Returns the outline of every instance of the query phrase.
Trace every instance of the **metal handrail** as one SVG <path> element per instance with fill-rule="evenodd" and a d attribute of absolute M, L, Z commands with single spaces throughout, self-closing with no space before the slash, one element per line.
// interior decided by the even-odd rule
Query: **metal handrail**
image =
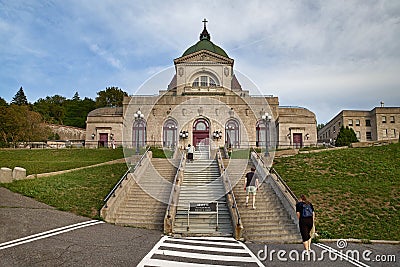
<path fill-rule="evenodd" d="M 253 147 L 253 151 L 257 157 L 262 163 L 264 168 L 265 167 L 270 173 L 272 172 L 274 173 L 279 181 L 284 187 L 285 189 L 297 203 L 298 199 L 296 196 L 286 183 L 274 168 L 267 167 L 262 157 L 256 152 L 254 148 Z"/>
<path fill-rule="evenodd" d="M 172 200 L 176 185 L 176 183 L 178 179 L 179 172 L 182 166 L 183 161 L 184 161 L 185 154 L 183 151 L 181 154 L 181 158 L 177 171 L 175 175 L 174 180 L 171 191 L 168 204 L 167 213 L 167 217 L 170 218 L 170 211 Z"/>
<path fill-rule="evenodd" d="M 121 187 L 121 183 L 122 185 L 123 180 L 127 179 L 127 175 L 133 170 L 133 173 L 142 161 L 147 152 L 149 151 L 150 147 L 147 147 L 146 151 L 144 153 L 141 157 L 139 161 L 134 165 L 136 166 L 130 166 L 128 170 L 125 173 L 115 185 L 111 191 L 109 193 L 104 199 L 103 202 L 107 202 L 111 196 L 115 196 L 115 192 L 120 185 Z"/>
<path fill-rule="evenodd" d="M 241 225 L 240 224 L 241 219 L 237 204 L 233 190 L 232 185 L 230 181 L 228 173 L 224 166 L 224 165 L 221 154 L 220 150 L 218 150 L 217 154 L 218 156 L 221 160 L 221 166 L 224 171 L 224 173 L 225 177 L 228 182 L 228 187 L 229 185 L 230 191 L 227 193 L 230 193 L 232 196 L 233 203 L 233 207 L 236 211 L 237 217 L 237 225 Z"/>

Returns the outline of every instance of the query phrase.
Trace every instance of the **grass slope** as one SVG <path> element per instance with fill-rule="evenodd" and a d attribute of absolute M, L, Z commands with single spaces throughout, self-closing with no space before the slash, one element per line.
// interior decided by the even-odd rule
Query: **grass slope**
<path fill-rule="evenodd" d="M 350 238 L 388 240 L 400 240 L 400 234 L 398 230 L 400 226 L 400 144 L 391 144 L 393 145 L 365 148 L 357 148 L 298 155 L 294 157 L 276 159 L 274 167 L 287 183 L 297 196 L 304 194 L 308 196 L 316 209 L 317 219 L 316 226 L 318 231 L 328 238 Z"/>
<path fill-rule="evenodd" d="M 124 157 L 122 147 L 114 150 L 112 149 L 36 149 L 28 150 L 24 149 L 0 150 L 0 167 L 7 167 L 12 169 L 17 166 L 27 169 L 27 175 L 32 174 L 37 174 L 70 169 L 92 165 Z"/>
<path fill-rule="evenodd" d="M 92 218 L 99 218 L 99 211 L 103 205 L 103 199 L 127 170 L 127 166 L 125 163 L 117 164 L 107 165 L 81 170 L 54 176 L 29 180 L 21 180 L 6 184 L 0 184 L 0 185 L 13 191 L 33 198 L 61 210 Z"/>

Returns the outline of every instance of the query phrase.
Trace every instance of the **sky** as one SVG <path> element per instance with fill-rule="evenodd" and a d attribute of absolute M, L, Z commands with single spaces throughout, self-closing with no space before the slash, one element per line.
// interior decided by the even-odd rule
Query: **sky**
<path fill-rule="evenodd" d="M 0 0 L 0 96 L 9 103 L 22 85 L 29 102 L 33 103 L 40 98 L 56 95 L 72 98 L 77 91 L 81 98 L 88 97 L 94 99 L 98 92 L 112 86 L 116 86 L 131 94 L 137 93 L 140 86 L 157 73 L 173 66 L 173 59 L 180 57 L 186 49 L 196 43 L 203 28 L 202 19 L 208 19 L 207 29 L 211 35 L 211 41 L 225 50 L 230 58 L 235 60 L 234 69 L 246 76 L 258 87 L 258 91 L 250 90 L 253 95 L 277 95 L 281 106 L 303 106 L 315 113 L 318 123 L 326 123 L 343 109 L 360 110 L 371 110 L 383 101 L 386 106 L 400 106 L 400 1 L 396 0 L 306 0 L 202 1 L 192 1 L 76 0 L 51 1 L 41 0 Z M 168 77 L 164 84 L 157 85 L 154 91 L 166 89 L 169 82 Z"/>

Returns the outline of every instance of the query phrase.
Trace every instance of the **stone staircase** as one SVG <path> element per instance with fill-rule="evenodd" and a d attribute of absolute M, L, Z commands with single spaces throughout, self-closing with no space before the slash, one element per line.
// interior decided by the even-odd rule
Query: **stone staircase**
<path fill-rule="evenodd" d="M 130 188 L 126 198 L 121 204 L 117 211 L 115 224 L 122 225 L 131 226 L 150 229 L 163 230 L 163 222 L 172 186 L 171 184 L 176 174 L 176 162 L 170 160 L 170 159 L 152 158 L 151 163 L 142 176 L 138 178 L 136 183 Z"/>
<path fill-rule="evenodd" d="M 227 168 L 230 179 L 234 188 L 233 192 L 235 196 L 244 229 L 243 236 L 247 241 L 268 242 L 291 243 L 296 243 L 301 242 L 298 226 L 294 223 L 270 184 L 264 181 L 256 194 L 256 208 L 254 211 L 251 207 L 252 199 L 250 195 L 249 200 L 249 206 L 245 207 L 245 200 L 246 194 L 243 188 L 245 174 L 255 165 L 249 160 L 245 171 L 242 167 L 243 165 L 243 160 L 237 159 L 227 159 L 223 161 L 226 169 Z M 236 186 L 233 184 L 237 182 Z"/>
<path fill-rule="evenodd" d="M 217 160 L 208 160 L 209 154 L 204 150 L 196 151 L 194 157 L 194 162 L 186 163 L 183 180 L 180 191 L 179 200 L 174 227 L 174 234 L 186 236 L 204 235 L 211 236 L 232 236 L 233 232 L 230 213 L 226 204 L 225 190 L 221 180 Z M 190 214 L 190 224 L 188 230 L 188 211 L 189 203 L 209 203 L 218 201 L 218 229 L 216 228 L 217 222 L 215 213 Z"/>

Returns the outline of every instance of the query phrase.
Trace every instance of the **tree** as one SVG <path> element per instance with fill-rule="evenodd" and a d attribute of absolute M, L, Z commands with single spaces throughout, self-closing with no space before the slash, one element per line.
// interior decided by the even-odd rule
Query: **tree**
<path fill-rule="evenodd" d="M 40 98 L 35 102 L 33 107 L 34 111 L 39 112 L 43 117 L 45 121 L 45 122 L 55 124 L 63 124 L 63 122 L 65 118 L 65 110 L 64 103 L 66 100 L 66 98 L 62 96 L 58 95 L 55 95 L 50 97 L 48 96 L 44 99 Z"/>
<path fill-rule="evenodd" d="M 8 107 L 0 107 L 0 132 L 1 140 L 3 144 L 12 143 L 15 145 L 18 143 L 24 143 L 36 141 L 45 141 L 51 133 L 50 128 L 46 126 L 43 122 L 42 116 L 38 113 L 30 110 L 27 105 L 17 105 L 13 104 Z"/>
<path fill-rule="evenodd" d="M 97 98 L 96 96 L 96 106 L 97 108 L 104 107 L 122 107 L 123 100 L 124 96 L 128 96 L 128 94 L 122 90 L 117 87 L 109 87 L 102 91 L 97 92 L 98 96 Z"/>
<path fill-rule="evenodd" d="M 73 96 L 72 100 L 77 101 L 81 100 L 80 99 L 78 92 L 75 92 L 74 96 Z"/>
<path fill-rule="evenodd" d="M 317 127 L 317 132 L 321 130 L 325 125 L 326 124 L 321 123 L 323 124 L 318 124 Z"/>
<path fill-rule="evenodd" d="M 351 143 L 358 142 L 358 140 L 355 133 L 353 129 L 348 127 L 348 126 L 345 128 L 342 126 L 336 140 L 335 145 L 336 146 L 349 146 Z"/>
<path fill-rule="evenodd" d="M 95 109 L 95 103 L 92 99 L 86 98 L 82 100 L 78 98 L 80 97 L 76 97 L 75 98 L 76 94 L 72 100 L 66 100 L 64 104 L 65 110 L 65 116 L 64 125 L 72 126 L 82 128 L 86 128 L 86 122 L 87 116 L 89 112 Z"/>
<path fill-rule="evenodd" d="M 0 97 L 0 106 L 8 106 L 8 105 L 5 99 L 4 99 Z"/>
<path fill-rule="evenodd" d="M 15 104 L 20 106 L 23 105 L 28 105 L 28 101 L 23 89 L 22 87 L 22 85 L 16 94 L 13 98 L 11 104 Z"/>

